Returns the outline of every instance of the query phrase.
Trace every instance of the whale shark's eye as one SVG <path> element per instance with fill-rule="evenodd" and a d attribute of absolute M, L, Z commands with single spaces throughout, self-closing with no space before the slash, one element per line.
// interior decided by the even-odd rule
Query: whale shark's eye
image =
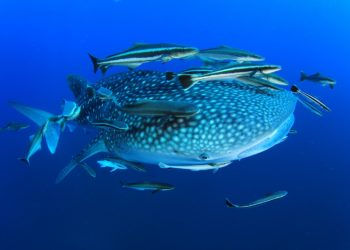
<path fill-rule="evenodd" d="M 208 160 L 209 159 L 209 155 L 205 153 L 203 153 L 198 157 L 202 160 Z"/>

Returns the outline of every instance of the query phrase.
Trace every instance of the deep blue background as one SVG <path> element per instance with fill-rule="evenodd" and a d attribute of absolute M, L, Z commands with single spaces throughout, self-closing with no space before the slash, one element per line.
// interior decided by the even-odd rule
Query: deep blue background
<path fill-rule="evenodd" d="M 154 168 L 144 175 L 130 171 L 110 173 L 106 170 L 98 169 L 98 178 L 92 179 L 81 170 L 73 172 L 62 185 L 54 185 L 55 174 L 92 138 L 79 130 L 72 134 L 65 133 L 60 143 L 57 154 L 52 156 L 44 149 L 32 158 L 30 168 L 17 161 L 17 157 L 24 155 L 28 145 L 28 135 L 35 131 L 35 125 L 25 132 L 0 134 L 0 249 L 4 250 L 121 249 L 211 249 L 350 250 L 350 195 L 349 108 L 350 32 L 350 3 L 346 0 L 274 0 L 266 1 L 202 0 L 153 1 L 135 0 L 83 0 L 17 1 L 3 0 L 0 4 L 0 57 L 0 99 L 1 125 L 9 121 L 28 121 L 7 105 L 7 100 L 15 100 L 53 112 L 59 112 L 62 98 L 73 99 L 65 81 L 66 76 L 71 73 L 79 74 L 92 81 L 99 79 L 101 75 L 94 75 L 87 52 L 103 56 L 125 49 L 135 42 L 167 42 L 193 45 L 202 48 L 225 44 L 264 55 L 268 62 L 283 65 L 281 75 L 293 82 L 297 82 L 301 68 L 310 73 L 319 71 L 336 79 L 337 85 L 334 91 L 307 83 L 298 85 L 324 101 L 334 110 L 320 119 L 298 105 L 296 112 L 297 135 L 291 135 L 287 141 L 262 154 L 237 162 L 215 174 L 208 172 L 164 171 Z M 223 204 L 225 195 L 238 202 L 252 201 L 265 193 L 282 189 L 290 191 L 286 198 L 258 208 L 242 210 L 227 209 Z M 177 188 L 173 191 L 154 195 L 120 188 L 119 180 L 137 181 L 144 179 L 159 180 L 175 184 Z M 141 67 L 163 70 L 175 70 L 190 66 L 189 62 L 171 62 L 165 65 L 158 63 L 148 64 Z M 111 73 L 126 69 L 115 67 Z"/>

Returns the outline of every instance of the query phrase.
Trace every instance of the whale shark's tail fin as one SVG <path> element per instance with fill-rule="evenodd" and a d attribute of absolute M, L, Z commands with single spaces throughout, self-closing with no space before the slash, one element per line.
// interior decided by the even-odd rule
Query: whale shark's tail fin
<path fill-rule="evenodd" d="M 61 132 L 64 128 L 67 121 L 74 119 L 80 111 L 79 107 L 76 105 L 72 105 L 72 102 L 68 102 L 66 101 L 64 106 L 64 110 L 62 115 L 55 115 L 45 111 L 27 106 L 16 102 L 9 102 L 10 105 L 19 112 L 30 119 L 40 127 L 43 127 L 46 123 L 45 130 L 43 134 L 45 138 L 50 153 L 54 154 L 56 151 L 60 136 Z"/>

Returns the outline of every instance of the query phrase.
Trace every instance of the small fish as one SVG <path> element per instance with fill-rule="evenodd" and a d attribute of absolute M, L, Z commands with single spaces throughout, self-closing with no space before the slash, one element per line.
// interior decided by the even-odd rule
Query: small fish
<path fill-rule="evenodd" d="M 123 170 L 127 169 L 127 167 L 120 163 L 115 161 L 112 161 L 104 159 L 105 160 L 101 160 L 97 161 L 101 168 L 111 168 L 110 172 L 113 172 L 119 169 Z"/>
<path fill-rule="evenodd" d="M 247 204 L 242 205 L 238 205 L 233 203 L 228 199 L 226 197 L 225 202 L 227 206 L 227 207 L 232 208 L 232 207 L 239 208 L 249 208 L 264 204 L 264 203 L 271 202 L 271 201 L 285 197 L 288 193 L 287 191 L 278 191 L 270 194 L 268 194 L 262 198 Z"/>
<path fill-rule="evenodd" d="M 305 98 L 309 101 L 310 101 L 320 107 L 324 110 L 328 112 L 329 112 L 332 110 L 322 102 L 316 98 L 300 90 L 297 86 L 293 85 L 291 88 L 291 90 L 294 94 L 295 93 L 299 94 Z"/>
<path fill-rule="evenodd" d="M 212 71 L 213 71 L 213 69 L 207 68 L 192 68 L 179 72 L 178 75 L 191 75 L 195 75 L 196 76 L 208 73 Z M 177 75 L 177 74 L 176 74 L 172 72 L 166 72 L 166 78 L 167 80 L 171 80 L 175 78 Z"/>
<path fill-rule="evenodd" d="M 122 187 L 125 188 L 129 188 L 141 191 L 146 191 L 148 190 L 153 192 L 151 193 L 156 193 L 160 191 L 166 191 L 173 190 L 175 187 L 172 185 L 164 183 L 152 182 L 138 182 L 134 183 L 122 183 Z"/>
<path fill-rule="evenodd" d="M 259 87 L 266 87 L 275 90 L 279 90 L 281 89 L 275 86 L 271 83 L 270 82 L 265 80 L 261 78 L 255 77 L 246 76 L 242 76 L 242 77 L 237 78 L 237 80 L 243 83 Z"/>
<path fill-rule="evenodd" d="M 219 47 L 201 50 L 198 54 L 198 57 L 204 60 L 214 60 L 218 61 L 227 60 L 241 62 L 263 61 L 265 58 L 259 55 L 254 54 L 250 52 L 233 48 L 228 46 L 219 46 Z"/>
<path fill-rule="evenodd" d="M 213 60 L 206 58 L 202 58 L 203 66 L 206 68 L 211 68 L 212 70 L 217 69 L 215 70 L 219 69 L 228 68 L 228 67 L 237 66 L 238 64 L 242 65 L 244 64 L 235 61 L 221 61 Z M 245 64 L 248 64 L 248 62 L 247 62 L 244 63 Z"/>
<path fill-rule="evenodd" d="M 217 170 L 219 169 L 227 166 L 231 164 L 231 162 L 224 162 L 212 163 L 193 165 L 170 165 L 160 162 L 159 165 L 160 168 L 170 168 L 187 170 L 196 171 L 208 170 L 212 170 L 215 172 L 219 171 Z"/>
<path fill-rule="evenodd" d="M 185 117 L 192 116 L 198 113 L 199 109 L 194 105 L 188 102 L 176 101 L 152 100 L 142 100 L 131 104 L 127 104 L 120 108 L 120 110 L 126 112 L 130 114 L 145 116 L 166 116 Z"/>
<path fill-rule="evenodd" d="M 119 53 L 115 54 L 109 56 L 104 59 L 99 59 L 89 54 L 94 66 L 94 72 L 96 73 L 99 68 L 103 74 L 105 73 L 109 67 L 118 65 L 122 66 L 126 66 L 133 70 L 135 68 L 146 62 L 158 61 L 167 62 L 173 59 L 177 59 L 189 57 L 197 54 L 199 50 L 195 48 L 181 45 L 173 44 L 147 44 L 139 43 L 124 51 Z"/>
<path fill-rule="evenodd" d="M 127 129 L 129 128 L 127 124 L 123 122 L 115 120 L 110 121 L 108 120 L 98 120 L 100 121 L 96 121 L 90 122 L 91 125 L 95 127 L 107 129 L 125 130 L 129 130 Z"/>
<path fill-rule="evenodd" d="M 323 76 L 319 73 L 317 73 L 310 75 L 309 76 L 302 71 L 301 70 L 300 80 L 301 82 L 306 80 L 311 81 L 316 83 L 320 83 L 323 86 L 329 85 L 330 88 L 333 89 L 336 83 L 336 81 L 335 80 L 325 76 Z"/>
<path fill-rule="evenodd" d="M 202 81 L 225 80 L 229 79 L 230 80 L 243 76 L 253 76 L 256 74 L 268 74 L 280 70 L 281 68 L 280 66 L 270 65 L 238 65 L 232 67 L 216 70 L 200 76 L 184 75 L 180 75 L 178 78 L 184 89 L 187 89 L 197 82 Z"/>
<path fill-rule="evenodd" d="M 298 132 L 298 131 L 294 129 L 290 129 L 289 133 L 287 134 L 297 134 Z"/>
<path fill-rule="evenodd" d="M 115 157 L 105 157 L 107 158 L 103 158 L 108 161 L 115 162 L 119 163 L 129 168 L 131 168 L 137 171 L 142 172 L 146 172 L 146 171 L 145 167 L 141 164 L 140 163 L 132 162 L 119 158 Z"/>
<path fill-rule="evenodd" d="M 10 122 L 8 123 L 2 127 L 0 128 L 0 132 L 5 131 L 12 131 L 16 132 L 27 128 L 29 127 L 29 125 L 21 123 L 15 122 Z"/>
<path fill-rule="evenodd" d="M 25 157 L 18 159 L 24 162 L 28 165 L 30 164 L 30 159 L 37 151 L 41 150 L 41 145 L 43 137 L 46 132 L 48 126 L 48 122 L 45 123 L 45 124 L 41 126 L 37 132 L 32 136 L 31 137 L 30 145 L 27 153 Z"/>
<path fill-rule="evenodd" d="M 273 84 L 285 86 L 289 85 L 289 82 L 283 78 L 275 74 L 260 74 L 256 76 L 267 81 Z"/>

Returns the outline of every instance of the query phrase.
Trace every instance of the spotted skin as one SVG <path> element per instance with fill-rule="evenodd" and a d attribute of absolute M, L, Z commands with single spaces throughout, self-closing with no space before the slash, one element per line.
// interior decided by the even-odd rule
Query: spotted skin
<path fill-rule="evenodd" d="M 109 129 L 101 132 L 101 138 L 111 153 L 125 160 L 155 164 L 162 162 L 169 164 L 202 164 L 210 162 L 218 162 L 229 161 L 238 159 L 241 153 L 252 148 L 273 135 L 293 114 L 296 102 L 294 95 L 288 91 L 282 90 L 278 91 L 265 88 L 246 85 L 235 81 L 216 81 L 200 82 L 190 89 L 185 91 L 177 79 L 166 80 L 166 73 L 154 71 L 131 71 L 113 75 L 101 80 L 91 87 L 98 89 L 102 87 L 113 91 L 113 99 L 103 100 L 97 96 L 92 96 L 84 93 L 82 89 L 77 90 L 76 82 L 84 80 L 72 78 L 69 82 L 82 110 L 77 120 L 83 124 L 99 120 L 116 120 L 126 123 L 129 128 L 126 132 Z M 163 100 L 188 102 L 197 106 L 200 112 L 190 117 L 148 117 L 129 114 L 121 111 L 117 108 L 127 104 L 134 103 L 141 100 Z M 277 134 L 284 137 L 289 131 L 288 131 Z M 283 138 L 275 138 L 276 143 Z"/>

